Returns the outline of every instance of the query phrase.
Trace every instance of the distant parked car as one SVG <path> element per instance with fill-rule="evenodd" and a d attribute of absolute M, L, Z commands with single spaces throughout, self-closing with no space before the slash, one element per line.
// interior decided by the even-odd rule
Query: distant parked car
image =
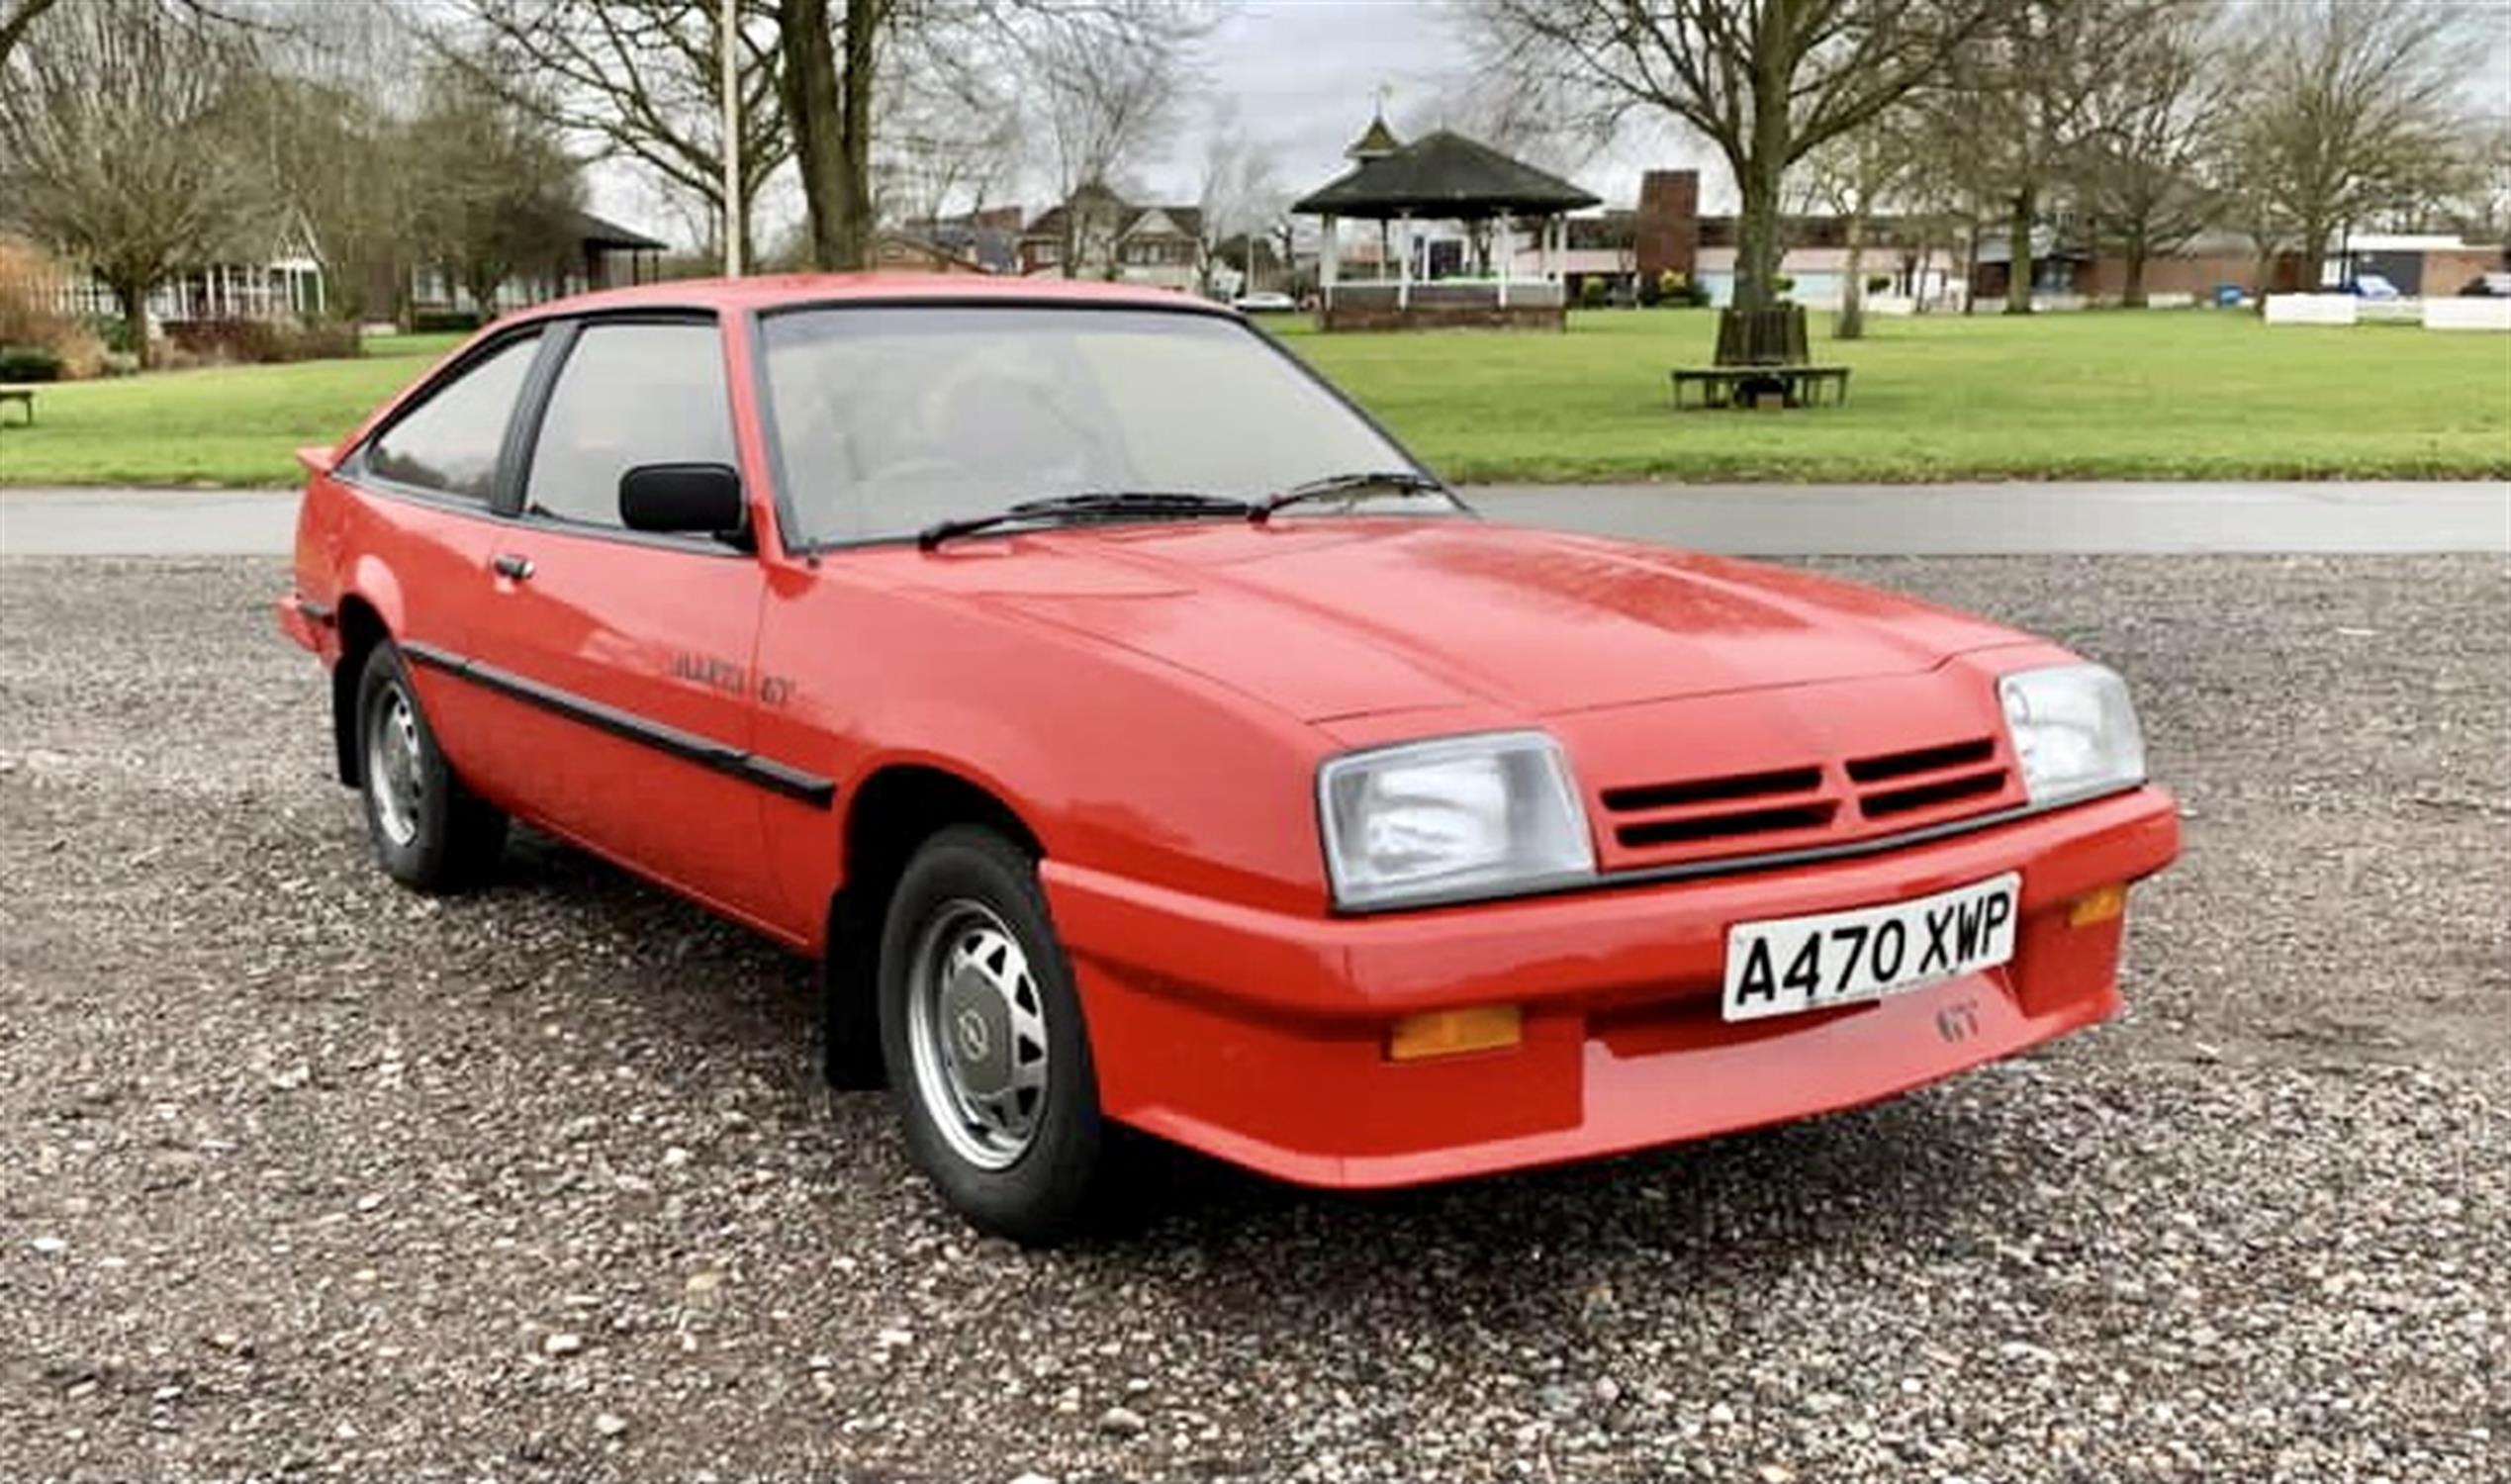
<path fill-rule="evenodd" d="M 2350 291 L 2358 297 L 2372 301 L 2393 301 L 2402 297 L 2394 283 L 2382 274 L 2366 272 L 2357 275 L 2350 287 Z"/>
<path fill-rule="evenodd" d="M 1233 307 L 1243 313 L 1253 314 L 1293 312 L 1298 308 L 1291 296 L 1283 292 L 1267 291 L 1239 295 L 1232 302 Z"/>
<path fill-rule="evenodd" d="M 2469 280 L 2458 293 L 2463 297 L 2488 297 L 2511 298 L 2511 272 L 2484 272 Z"/>

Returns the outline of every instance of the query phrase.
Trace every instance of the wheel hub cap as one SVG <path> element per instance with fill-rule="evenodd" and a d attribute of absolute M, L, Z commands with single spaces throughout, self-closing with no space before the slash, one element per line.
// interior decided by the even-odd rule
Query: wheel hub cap
<path fill-rule="evenodd" d="M 957 1156 L 982 1168 L 1001 1169 L 1016 1161 L 1033 1143 L 1044 1109 L 1049 1060 L 1043 997 L 1023 948 L 1002 919 L 984 904 L 960 899 L 937 911 L 917 942 L 908 984 L 907 1026 L 918 1094 L 946 1142 Z"/>
<path fill-rule="evenodd" d="M 367 741 L 367 783 L 375 804 L 376 819 L 385 834 L 395 845 L 408 845 L 418 835 L 423 789 L 422 745 L 416 709 L 405 691 L 395 684 L 380 702 Z"/>

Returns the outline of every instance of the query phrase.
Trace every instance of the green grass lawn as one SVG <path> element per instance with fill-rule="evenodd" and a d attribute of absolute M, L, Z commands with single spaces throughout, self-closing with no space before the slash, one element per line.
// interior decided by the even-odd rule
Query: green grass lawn
<path fill-rule="evenodd" d="M 1669 369 L 1710 363 L 1717 318 L 1709 311 L 1606 311 L 1574 315 L 1568 333 L 1320 334 L 1290 325 L 1283 339 L 1376 415 L 1446 477 L 1469 481 L 1678 479 L 1909 481 L 1966 478 L 2438 478 L 2511 475 L 2511 338 L 2398 325 L 2270 328 L 2247 313 L 2170 312 L 1871 319 L 1866 339 L 1829 341 L 1827 314 L 1814 314 L 1814 359 L 1855 368 L 1847 407 L 1782 413 L 1670 411 Z"/>
<path fill-rule="evenodd" d="M 1862 342 L 1828 341 L 1827 315 L 1815 314 L 1814 358 L 1856 368 L 1848 407 L 1785 413 L 1671 411 L 1667 370 L 1709 360 L 1716 317 L 1704 311 L 1579 313 L 1567 333 L 1480 332 L 1323 335 L 1285 319 L 1266 325 L 1374 413 L 1442 473 L 1458 480 L 1921 480 L 1975 478 L 2420 478 L 2511 476 L 2511 339 L 2393 326 L 2269 328 L 2249 314 L 2179 312 L 1876 319 Z M 293 446 L 333 440 L 453 341 L 431 336 L 376 340 L 363 360 L 175 373 L 43 389 L 39 425 L 0 432 L 0 484 L 294 484 Z"/>
<path fill-rule="evenodd" d="M 464 336 L 458 334 L 369 336 L 362 358 L 194 370 L 39 387 L 36 425 L 20 426 L 22 409 L 0 410 L 0 485 L 104 484 L 240 486 L 290 485 L 303 479 L 292 454 L 297 445 L 332 443 Z"/>

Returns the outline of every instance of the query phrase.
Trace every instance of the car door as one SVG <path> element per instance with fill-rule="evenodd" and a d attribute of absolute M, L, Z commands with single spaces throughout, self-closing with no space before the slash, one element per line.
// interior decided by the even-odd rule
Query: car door
<path fill-rule="evenodd" d="M 562 327 L 518 442 L 526 450 L 510 498 L 517 508 L 484 558 L 486 595 L 475 621 L 473 678 L 498 696 L 499 732 L 492 759 L 501 786 L 538 821 L 753 922 L 776 916 L 776 899 L 762 861 L 761 782 L 743 766 L 752 732 L 750 674 L 763 587 L 761 563 L 744 546 L 716 538 L 628 531 L 619 517 L 619 476 L 637 466 L 670 463 L 736 464 L 723 344 L 712 317 L 595 319 Z"/>
<path fill-rule="evenodd" d="M 481 778 L 491 729 L 479 694 L 434 662 L 464 655 L 469 645 L 479 579 L 499 524 L 493 507 L 509 434 L 547 337 L 536 328 L 481 344 L 416 394 L 331 472 L 331 477 L 370 498 L 343 504 L 334 549 L 356 563 L 343 577 L 348 586 L 382 605 L 411 668 L 419 701 L 447 761 L 465 779 Z"/>

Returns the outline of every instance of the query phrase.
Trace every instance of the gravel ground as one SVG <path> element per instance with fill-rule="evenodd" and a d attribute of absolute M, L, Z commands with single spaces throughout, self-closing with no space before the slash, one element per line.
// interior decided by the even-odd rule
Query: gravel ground
<path fill-rule="evenodd" d="M 942 1480 L 1107 1479 L 2494 1480 L 2505 1478 L 2505 997 L 2511 986 L 2511 585 L 2498 558 L 1830 561 L 1823 566 L 2033 625 L 2122 666 L 2140 687 L 2159 770 L 2188 804 L 2186 861 L 2137 897 L 2126 1021 L 1875 1110 L 1601 1165 L 1368 1200 L 1308 1195 L 1176 1156 L 1132 1231 L 1049 1255 L 974 1239 L 909 1176 L 880 1098 L 818 1087 L 804 969 L 574 852 L 525 843 L 495 889 L 442 905 L 392 889 L 367 863 L 351 798 L 328 783 L 317 670 L 270 631 L 276 562 L 0 563 L 0 1476 L 783 1477 Z"/>

